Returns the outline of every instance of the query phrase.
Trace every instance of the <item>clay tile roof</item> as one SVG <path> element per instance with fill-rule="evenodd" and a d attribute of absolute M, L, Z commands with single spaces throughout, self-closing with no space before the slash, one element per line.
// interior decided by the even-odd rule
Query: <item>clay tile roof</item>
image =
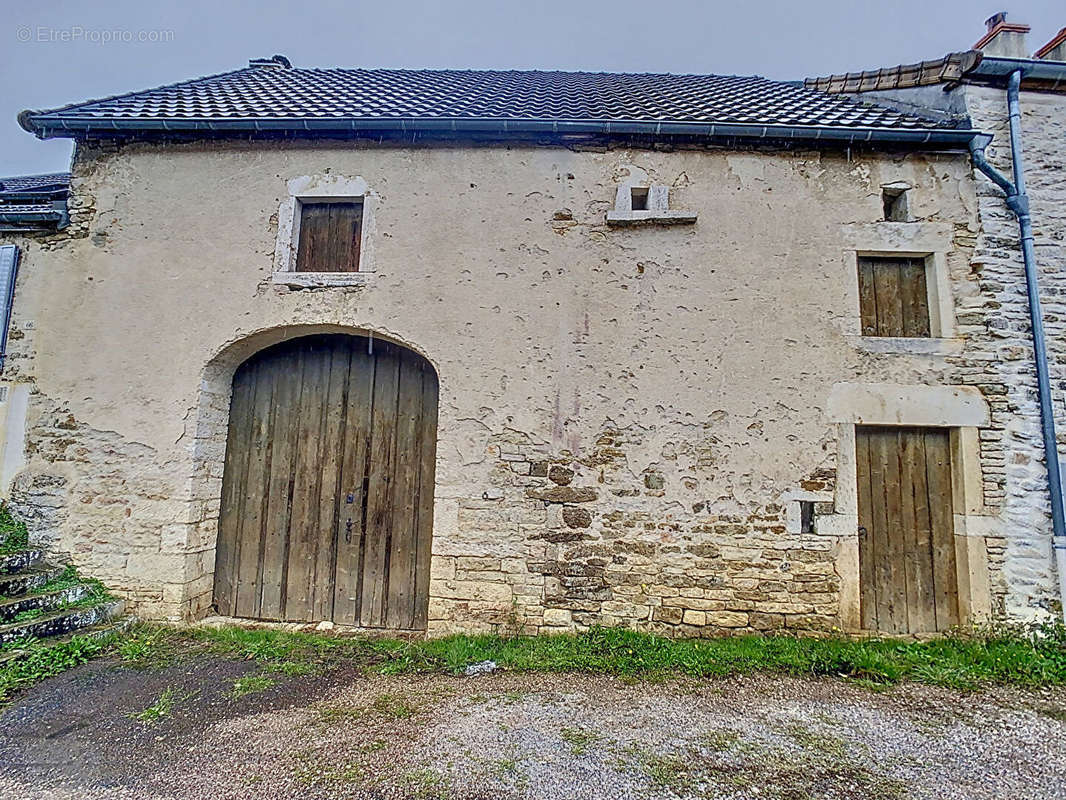
<path fill-rule="evenodd" d="M 807 88 L 835 94 L 897 89 L 958 81 L 981 60 L 981 52 L 974 50 L 952 53 L 939 59 L 872 70 L 811 78 L 804 80 Z"/>
<path fill-rule="evenodd" d="M 401 129 L 404 121 L 465 120 L 743 124 L 903 130 L 925 130 L 952 125 L 792 84 L 752 76 L 594 73 L 585 72 L 355 69 L 299 69 L 274 66 L 257 66 L 157 88 L 39 112 L 25 112 L 19 117 L 24 127 L 41 135 L 71 135 L 64 131 L 97 129 L 134 130 L 151 122 L 153 129 L 217 123 L 264 121 L 263 129 L 299 122 L 315 129 L 343 128 L 346 121 L 392 121 Z"/>

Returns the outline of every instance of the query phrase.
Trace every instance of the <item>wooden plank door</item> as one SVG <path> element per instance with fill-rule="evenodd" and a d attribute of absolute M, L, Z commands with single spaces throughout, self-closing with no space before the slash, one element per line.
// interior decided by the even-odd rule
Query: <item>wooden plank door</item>
<path fill-rule="evenodd" d="M 957 578 L 954 541 L 949 432 L 943 428 L 859 427 L 856 431 L 859 524 L 860 608 L 862 628 L 892 633 L 915 633 L 947 630 L 959 623 Z"/>
<path fill-rule="evenodd" d="M 396 345 L 351 336 L 315 336 L 292 340 L 263 351 L 238 368 L 234 378 L 216 561 L 215 602 L 221 614 L 264 619 L 301 621 L 332 620 L 344 624 L 405 630 L 425 628 L 427 617 L 437 410 L 437 378 L 432 367 L 423 357 Z"/>

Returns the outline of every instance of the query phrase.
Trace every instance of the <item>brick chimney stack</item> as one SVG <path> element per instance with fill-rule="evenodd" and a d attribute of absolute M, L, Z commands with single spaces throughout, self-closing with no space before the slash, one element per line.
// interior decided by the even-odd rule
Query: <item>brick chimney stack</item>
<path fill-rule="evenodd" d="M 974 45 L 974 49 L 981 50 L 986 56 L 1027 59 L 1031 56 L 1026 43 L 1026 35 L 1030 30 L 1030 26 L 1017 23 L 1010 23 L 1006 22 L 1007 12 L 999 12 L 986 20 L 987 33 Z"/>
<path fill-rule="evenodd" d="M 1059 61 L 1066 62 L 1066 27 L 1063 27 L 1051 40 L 1038 50 L 1033 56 L 1037 59 L 1052 61 Z"/>

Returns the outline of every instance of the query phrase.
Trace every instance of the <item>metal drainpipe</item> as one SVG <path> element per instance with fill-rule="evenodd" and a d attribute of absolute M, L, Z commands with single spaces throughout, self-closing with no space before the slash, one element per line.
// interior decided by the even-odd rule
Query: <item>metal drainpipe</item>
<path fill-rule="evenodd" d="M 1066 622 L 1066 521 L 1064 517 L 1063 493 L 1052 403 L 1046 346 L 1033 242 L 1032 224 L 1026 187 L 1021 144 L 1021 121 L 1019 97 L 1022 70 L 1016 70 L 1009 75 L 1007 90 L 1011 152 L 1014 180 L 1013 184 L 986 161 L 984 151 L 992 137 L 975 137 L 971 142 L 971 151 L 975 165 L 1007 193 L 1006 203 L 1018 218 L 1036 366 L 1044 451 L 1047 469 L 1053 528 L 1053 549 L 1055 554 L 1063 616 Z"/>

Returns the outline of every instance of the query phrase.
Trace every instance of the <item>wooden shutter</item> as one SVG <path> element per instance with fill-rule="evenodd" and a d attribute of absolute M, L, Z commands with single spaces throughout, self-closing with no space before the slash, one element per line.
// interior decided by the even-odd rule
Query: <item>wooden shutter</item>
<path fill-rule="evenodd" d="M 862 335 L 889 337 L 927 337 L 931 336 L 925 260 L 921 258 L 860 257 L 858 264 Z"/>
<path fill-rule="evenodd" d="M 299 239 L 296 267 L 297 272 L 359 272 L 360 247 L 363 209 L 363 202 L 331 202 L 327 203 L 301 203 Z"/>

